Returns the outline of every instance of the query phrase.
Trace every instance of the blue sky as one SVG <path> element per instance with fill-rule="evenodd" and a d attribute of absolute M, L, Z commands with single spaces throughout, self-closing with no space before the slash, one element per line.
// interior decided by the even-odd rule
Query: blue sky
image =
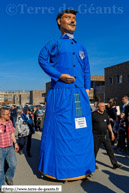
<path fill-rule="evenodd" d="M 89 57 L 91 72 L 92 75 L 104 75 L 104 68 L 113 65 L 121 63 L 129 60 L 129 23 L 128 25 L 129 17 L 129 12 L 128 10 L 129 4 L 128 0 L 56 0 L 1 0 L 0 11 L 0 90 L 40 90 L 45 89 L 45 83 L 51 79 L 42 71 L 37 62 L 39 53 L 42 47 L 51 39 L 60 37 L 60 32 L 58 29 L 55 18 L 58 12 L 63 9 L 72 8 L 78 10 L 77 19 L 77 27 L 75 33 L 75 39 L 82 43 L 87 48 Z"/>

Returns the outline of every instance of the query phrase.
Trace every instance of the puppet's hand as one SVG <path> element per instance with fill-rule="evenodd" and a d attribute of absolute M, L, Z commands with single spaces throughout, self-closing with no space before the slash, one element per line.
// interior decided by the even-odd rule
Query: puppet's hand
<path fill-rule="evenodd" d="M 89 97 L 89 89 L 86 89 L 87 94 Z"/>
<path fill-rule="evenodd" d="M 74 77 L 67 74 L 62 74 L 60 77 L 61 80 L 66 83 L 72 83 L 76 80 L 75 79 Z"/>

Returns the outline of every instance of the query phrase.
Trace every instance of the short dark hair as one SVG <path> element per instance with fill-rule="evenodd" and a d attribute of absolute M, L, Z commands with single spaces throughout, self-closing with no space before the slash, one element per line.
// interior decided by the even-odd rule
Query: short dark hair
<path fill-rule="evenodd" d="M 76 15 L 76 14 L 78 11 L 71 9 L 66 9 L 66 10 L 59 12 L 56 18 L 56 22 L 60 17 L 61 20 L 62 15 L 65 13 L 70 13 Z M 59 28 L 60 30 L 60 26 L 57 22 Z"/>
<path fill-rule="evenodd" d="M 24 107 L 23 110 L 24 111 L 29 111 L 29 108 L 28 107 Z"/>
<path fill-rule="evenodd" d="M 76 14 L 78 11 L 71 9 L 66 9 L 66 10 L 59 12 L 56 19 L 57 22 L 57 19 L 61 18 L 64 13 L 71 13 L 75 15 L 76 15 Z"/>
<path fill-rule="evenodd" d="M 0 110 L 0 117 L 1 117 L 2 113 L 3 115 L 6 110 L 10 111 L 10 109 L 6 107 L 1 107 Z"/>
<path fill-rule="evenodd" d="M 116 106 L 116 100 L 114 98 L 110 98 L 109 103 L 111 107 L 114 106 Z"/>

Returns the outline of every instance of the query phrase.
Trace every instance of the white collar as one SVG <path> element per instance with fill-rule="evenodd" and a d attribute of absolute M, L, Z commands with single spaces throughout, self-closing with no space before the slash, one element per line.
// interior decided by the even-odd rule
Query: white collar
<path fill-rule="evenodd" d="M 66 35 L 70 38 L 68 39 L 74 39 L 74 35 L 69 33 L 65 33 L 64 35 Z"/>

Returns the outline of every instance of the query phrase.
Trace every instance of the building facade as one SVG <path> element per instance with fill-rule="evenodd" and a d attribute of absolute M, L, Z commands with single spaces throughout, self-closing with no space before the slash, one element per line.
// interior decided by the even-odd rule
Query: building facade
<path fill-rule="evenodd" d="M 30 91 L 30 104 L 37 105 L 44 104 L 45 102 L 46 92 L 42 90 L 32 90 L 34 91 Z"/>
<path fill-rule="evenodd" d="M 44 104 L 45 102 L 46 92 L 43 90 L 38 90 L 26 91 L 22 90 L 24 91 L 0 91 L 0 105 L 12 105 L 12 104 L 24 106 L 27 104 L 35 105 Z"/>
<path fill-rule="evenodd" d="M 0 91 L 0 105 L 4 103 L 4 92 L 2 91 Z"/>
<path fill-rule="evenodd" d="M 99 101 L 104 102 L 105 100 L 105 79 L 104 75 L 91 75 L 91 87 L 92 89 L 89 91 L 91 92 L 93 88 L 93 97 L 91 97 L 93 98 L 89 97 L 91 101 L 92 102 L 96 101 L 101 102 Z"/>
<path fill-rule="evenodd" d="M 122 97 L 126 95 L 129 96 L 129 61 L 127 62 L 126 62 L 109 67 L 105 68 L 105 101 L 108 102 L 110 98 L 115 98 L 117 101 L 117 105 L 123 106 L 122 105 L 122 100 L 121 102 Z"/>

